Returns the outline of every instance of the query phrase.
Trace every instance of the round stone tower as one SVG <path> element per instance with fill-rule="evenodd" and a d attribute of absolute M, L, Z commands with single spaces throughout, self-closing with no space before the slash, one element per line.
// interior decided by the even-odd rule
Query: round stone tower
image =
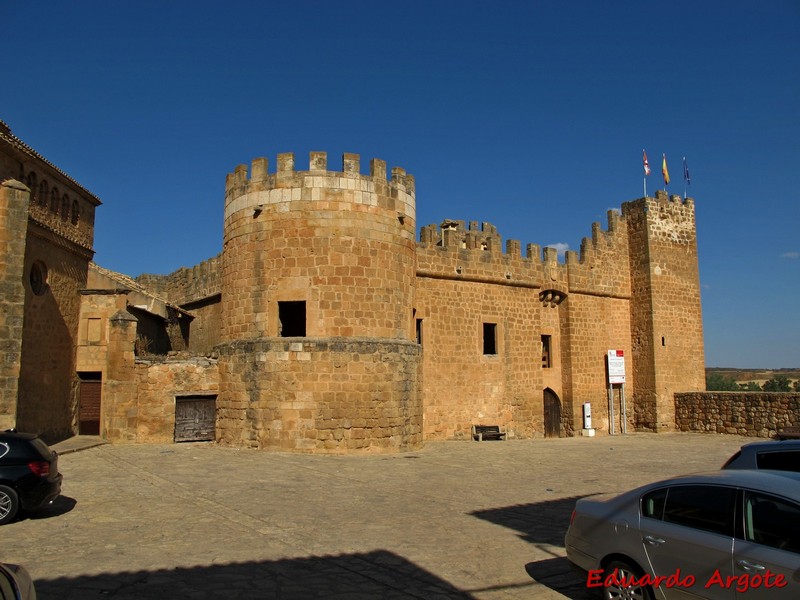
<path fill-rule="evenodd" d="M 220 441 L 257 447 L 326 452 L 413 449 L 421 444 L 420 350 L 414 339 L 415 205 L 413 177 L 395 167 L 388 181 L 385 161 L 372 160 L 369 176 L 360 174 L 358 154 L 344 154 L 342 172 L 327 171 L 327 153 L 311 152 L 308 171 L 295 171 L 293 153 L 279 155 L 276 173 L 269 173 L 267 158 L 254 159 L 248 179 L 247 167 L 241 164 L 227 179 L 225 200 L 222 290 L 222 343 L 220 347 L 220 393 L 218 399 L 218 435 Z"/>

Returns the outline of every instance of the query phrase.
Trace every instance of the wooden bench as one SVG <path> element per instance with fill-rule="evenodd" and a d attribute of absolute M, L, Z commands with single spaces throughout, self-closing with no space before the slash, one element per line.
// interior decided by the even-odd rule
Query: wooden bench
<path fill-rule="evenodd" d="M 473 440 L 480 441 L 492 439 L 499 440 L 507 440 L 507 432 L 499 426 L 495 425 L 472 425 L 472 434 Z"/>

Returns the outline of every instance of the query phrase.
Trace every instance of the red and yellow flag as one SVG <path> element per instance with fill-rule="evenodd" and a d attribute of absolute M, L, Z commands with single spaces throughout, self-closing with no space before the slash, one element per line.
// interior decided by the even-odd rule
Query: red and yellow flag
<path fill-rule="evenodd" d="M 664 180 L 665 185 L 668 185 L 670 181 L 669 173 L 668 171 L 666 157 L 664 153 L 662 156 L 662 173 Z"/>

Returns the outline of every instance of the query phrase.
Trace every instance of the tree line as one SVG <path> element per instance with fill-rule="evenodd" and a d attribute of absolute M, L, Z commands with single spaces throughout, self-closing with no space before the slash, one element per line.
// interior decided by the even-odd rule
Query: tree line
<path fill-rule="evenodd" d="M 706 374 L 706 391 L 753 391 L 776 392 L 783 392 L 800 391 L 800 380 L 796 380 L 793 384 L 789 378 L 783 375 L 778 375 L 766 381 L 763 386 L 759 386 L 756 382 L 752 381 L 744 383 L 740 383 L 731 377 L 717 372 L 711 372 Z"/>

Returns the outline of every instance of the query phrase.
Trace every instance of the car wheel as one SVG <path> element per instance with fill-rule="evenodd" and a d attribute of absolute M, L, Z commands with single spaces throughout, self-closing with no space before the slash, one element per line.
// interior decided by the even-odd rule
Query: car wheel
<path fill-rule="evenodd" d="M 7 523 L 14 519 L 18 511 L 19 503 L 17 493 L 11 488 L 0 484 L 0 526 Z"/>
<path fill-rule="evenodd" d="M 617 571 L 616 581 L 611 582 L 612 584 L 604 588 L 603 594 L 604 600 L 652 600 L 653 596 L 649 586 L 636 584 L 630 585 L 632 579 L 638 580 L 642 577 L 643 573 L 638 567 L 634 567 L 623 561 L 616 560 L 609 563 L 605 569 L 605 576 L 607 577 Z"/>

